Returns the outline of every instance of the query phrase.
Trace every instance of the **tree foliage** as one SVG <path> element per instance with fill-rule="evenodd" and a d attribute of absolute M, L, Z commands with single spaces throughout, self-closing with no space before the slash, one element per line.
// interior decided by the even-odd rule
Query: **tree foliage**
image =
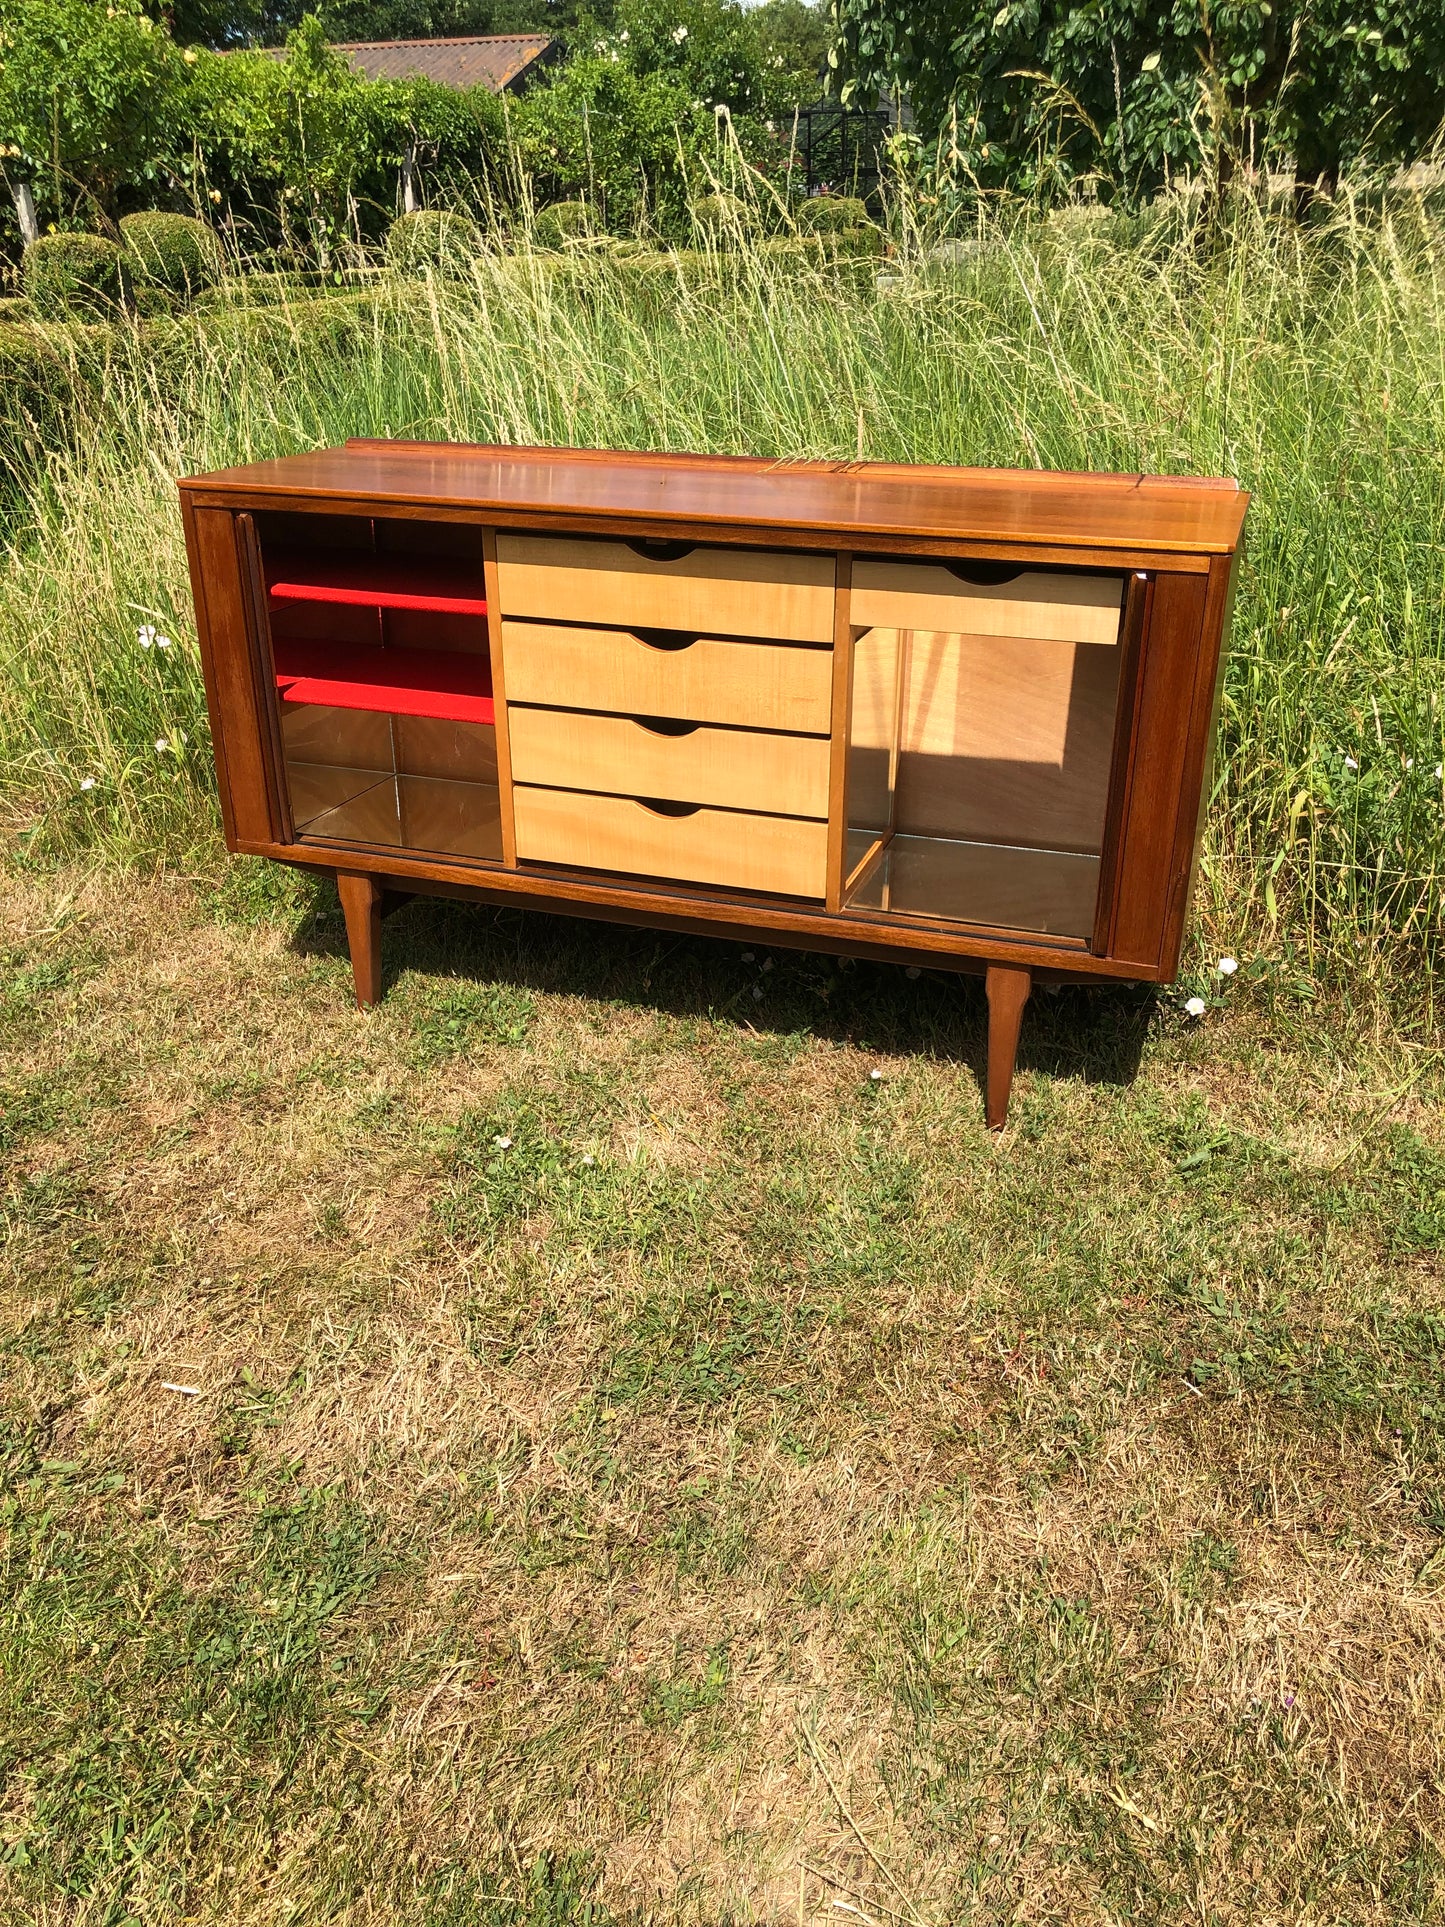
<path fill-rule="evenodd" d="M 1335 178 L 1343 166 L 1413 159 L 1430 144 L 1445 117 L 1445 39 L 1438 0 L 1157 0 L 1014 0 L 960 11 L 955 0 L 831 0 L 836 43 L 832 56 L 844 100 L 873 98 L 882 87 L 907 88 L 923 135 L 944 141 L 955 164 L 985 187 L 1074 181 L 1091 175 L 1131 193 L 1151 190 L 1180 170 L 1214 169 L 1226 175 L 1238 161 L 1295 158 L 1302 176 Z"/>
<path fill-rule="evenodd" d="M 38 202 L 59 210 L 79 196 L 103 222 L 113 214 L 118 191 L 127 183 L 156 179 L 159 157 L 175 150 L 186 118 L 191 62 L 132 0 L 102 7 L 85 0 L 7 0 L 0 18 L 0 149 L 7 178 L 30 182 Z"/>

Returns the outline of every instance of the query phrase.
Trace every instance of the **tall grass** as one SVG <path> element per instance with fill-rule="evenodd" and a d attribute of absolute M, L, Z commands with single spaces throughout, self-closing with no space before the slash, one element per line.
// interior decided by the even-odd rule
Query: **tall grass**
<path fill-rule="evenodd" d="M 1346 205 L 1329 225 L 1306 231 L 1242 205 L 1225 234 L 1202 235 L 1184 202 L 1129 224 L 1085 209 L 984 223 L 970 239 L 930 255 L 909 243 L 878 284 L 856 267 L 815 272 L 751 247 L 693 265 L 497 254 L 480 260 L 468 284 L 392 283 L 342 301 L 130 331 L 98 338 L 51 336 L 72 399 L 41 434 L 12 433 L 14 488 L 0 594 L 0 801 L 24 848 L 131 860 L 199 847 L 215 838 L 204 712 L 174 490 L 175 476 L 366 434 L 1237 476 L 1253 493 L 1224 702 L 1201 901 L 1220 935 L 1271 942 L 1314 968 L 1412 975 L 1435 955 L 1445 898 L 1445 721 L 1445 227 L 1417 200 L 1365 215 Z M 138 646 L 142 623 L 175 639 L 171 651 Z"/>

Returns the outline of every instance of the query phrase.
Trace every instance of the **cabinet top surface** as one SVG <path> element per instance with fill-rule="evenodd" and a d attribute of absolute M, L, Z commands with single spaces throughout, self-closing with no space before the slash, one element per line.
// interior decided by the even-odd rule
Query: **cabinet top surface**
<path fill-rule="evenodd" d="M 1126 546 L 1195 555 L 1228 554 L 1236 548 L 1249 498 L 1234 482 L 1126 475 L 924 467 L 876 463 L 771 462 L 765 459 L 431 443 L 353 441 L 344 447 L 300 454 L 184 479 L 180 488 L 199 497 L 235 497 L 263 507 L 268 497 L 367 511 L 383 504 L 483 511 L 497 518 L 630 518 L 766 537 L 769 531 L 809 532 L 846 544 L 865 545 L 869 537 L 922 536 L 950 542 L 1010 540 L 1097 549 Z"/>

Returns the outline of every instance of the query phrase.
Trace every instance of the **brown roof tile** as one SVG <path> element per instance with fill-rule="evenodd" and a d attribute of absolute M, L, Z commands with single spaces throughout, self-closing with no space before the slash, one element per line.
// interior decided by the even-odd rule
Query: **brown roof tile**
<path fill-rule="evenodd" d="M 346 55 L 351 64 L 371 80 L 422 77 L 455 89 L 483 86 L 495 92 L 504 91 L 529 71 L 552 47 L 551 37 L 543 35 L 509 35 L 347 43 L 334 43 L 334 51 Z M 284 48 L 264 49 L 272 57 L 284 58 Z"/>

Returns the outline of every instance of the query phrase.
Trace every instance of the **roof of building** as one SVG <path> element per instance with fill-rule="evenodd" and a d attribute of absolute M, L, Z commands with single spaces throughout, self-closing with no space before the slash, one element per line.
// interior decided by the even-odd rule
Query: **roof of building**
<path fill-rule="evenodd" d="M 372 80 L 422 77 L 454 89 L 484 86 L 497 93 L 506 90 L 526 74 L 552 47 L 552 39 L 545 35 L 504 35 L 346 43 L 333 43 L 334 51 L 346 56 L 350 64 Z M 274 57 L 285 57 L 284 47 L 264 50 Z"/>

